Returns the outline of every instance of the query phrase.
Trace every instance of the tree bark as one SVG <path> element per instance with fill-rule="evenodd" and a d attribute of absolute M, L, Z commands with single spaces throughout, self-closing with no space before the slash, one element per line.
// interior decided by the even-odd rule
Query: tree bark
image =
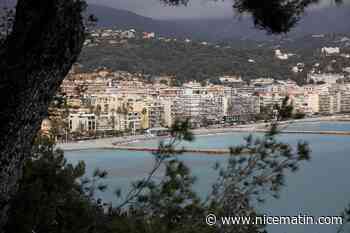
<path fill-rule="evenodd" d="M 52 98 L 81 51 L 84 40 L 84 28 L 82 14 L 85 2 L 78 0 L 18 0 L 16 8 L 16 16 L 13 30 L 0 49 L 0 106 L 0 233 L 7 220 L 7 212 L 10 207 L 9 200 L 16 191 L 16 185 L 21 173 L 23 163 L 26 158 L 30 156 L 31 145 L 39 129 L 41 122 L 47 114 L 48 106 Z"/>

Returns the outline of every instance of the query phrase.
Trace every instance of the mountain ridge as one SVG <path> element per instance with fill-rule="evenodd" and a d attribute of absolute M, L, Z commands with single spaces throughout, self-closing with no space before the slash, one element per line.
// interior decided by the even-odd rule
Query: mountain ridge
<path fill-rule="evenodd" d="M 310 34 L 350 33 L 350 25 L 343 22 L 350 22 L 350 7 L 346 6 L 335 8 L 326 8 L 318 10 L 308 11 L 299 23 L 300 24 L 287 35 L 277 36 L 269 36 L 263 31 L 255 29 L 251 17 L 245 17 L 240 20 L 231 18 L 207 19 L 160 20 L 158 20 L 136 14 L 130 11 L 122 10 L 95 4 L 89 4 L 88 12 L 94 14 L 99 20 L 98 27 L 111 27 L 125 29 L 134 28 L 141 31 L 153 31 L 162 36 L 183 38 L 188 37 L 199 40 L 218 41 L 236 39 L 268 40 L 283 37 L 301 37 Z"/>
<path fill-rule="evenodd" d="M 242 39 L 258 40 L 271 40 L 289 37 L 294 38 L 312 34 L 350 33 L 350 24 L 346 24 L 350 21 L 350 6 L 346 4 L 340 7 L 332 7 L 309 11 L 306 13 L 299 23 L 300 24 L 287 35 L 275 36 L 269 36 L 263 31 L 255 29 L 251 17 L 244 17 L 240 20 L 235 18 L 195 19 L 171 20 L 159 20 L 139 15 L 130 11 L 113 8 L 97 4 L 89 4 L 87 11 L 89 14 L 93 14 L 99 19 L 98 23 L 98 27 L 109 27 L 123 29 L 127 29 L 134 28 L 140 31 L 155 31 L 159 36 L 182 38 L 190 38 L 198 40 L 219 41 Z M 16 3 L 16 0 L 0 0 L 0 7 L 5 6 L 13 7 Z"/>

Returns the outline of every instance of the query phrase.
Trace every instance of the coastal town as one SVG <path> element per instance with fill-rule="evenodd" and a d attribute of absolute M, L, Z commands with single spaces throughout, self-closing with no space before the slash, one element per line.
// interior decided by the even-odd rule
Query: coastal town
<path fill-rule="evenodd" d="M 226 74 L 214 78 L 219 81 L 213 82 L 209 79 L 203 81 L 189 80 L 179 83 L 176 76 L 167 74 L 157 75 L 146 74 L 142 72 L 134 73 L 102 67 L 93 71 L 85 71 L 78 62 L 73 67 L 64 81 L 49 110 L 49 117 L 42 122 L 42 132 L 54 132 L 57 141 L 61 143 L 71 141 L 109 137 L 144 135 L 165 135 L 176 120 L 189 120 L 191 125 L 192 129 L 226 128 L 256 123 L 270 122 L 276 120 L 298 119 L 319 116 L 328 116 L 350 112 L 350 86 L 349 71 L 345 67 L 341 73 L 317 71 L 318 63 L 307 74 L 305 84 L 299 86 L 296 81 L 289 79 L 276 79 L 269 77 L 259 77 L 248 80 L 238 74 Z M 169 43 L 170 39 L 158 37 L 152 32 L 137 33 L 134 29 L 124 31 L 123 30 L 95 30 L 85 42 L 85 47 L 98 46 L 99 43 L 122 44 L 138 37 L 142 40 L 161 40 Z M 327 56 L 337 56 L 344 57 L 339 48 L 325 47 L 321 51 Z M 275 59 L 285 60 L 294 54 L 284 54 L 278 48 L 275 52 Z M 295 73 L 302 72 L 304 68 L 304 63 L 299 63 L 290 70 Z M 207 42 L 200 42 L 200 46 L 208 46 Z M 193 43 L 188 38 L 182 43 Z M 288 112 L 281 115 L 282 110 Z"/>
<path fill-rule="evenodd" d="M 210 1 L 196 0 L 58 0 L 50 1 L 0 0 L 0 89 L 3 97 L 0 101 L 0 233 L 218 233 L 309 233 L 350 232 L 349 184 L 348 177 L 350 158 L 350 28 L 350 1 L 298 0 L 255 1 L 251 0 Z"/>

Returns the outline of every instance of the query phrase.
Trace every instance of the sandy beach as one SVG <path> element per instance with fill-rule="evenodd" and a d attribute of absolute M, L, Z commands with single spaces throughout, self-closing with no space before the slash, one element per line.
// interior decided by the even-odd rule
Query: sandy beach
<path fill-rule="evenodd" d="M 98 139 L 65 143 L 61 143 L 57 144 L 57 148 L 59 148 L 65 151 L 81 150 L 98 149 L 118 149 L 118 146 L 124 147 L 131 143 L 142 141 L 149 140 L 161 139 L 161 137 L 146 135 L 135 135 L 133 136 L 121 137 L 117 137 Z M 255 124 L 238 125 L 230 127 L 218 128 L 200 128 L 192 130 L 193 134 L 198 136 L 205 135 L 212 135 L 225 133 L 246 132 L 261 132 L 267 129 L 270 123 L 253 123 Z M 337 116 L 328 116 L 309 118 L 279 122 L 279 124 L 282 128 L 294 123 L 301 123 L 329 121 L 350 121 L 350 116 L 346 115 L 341 115 Z"/>

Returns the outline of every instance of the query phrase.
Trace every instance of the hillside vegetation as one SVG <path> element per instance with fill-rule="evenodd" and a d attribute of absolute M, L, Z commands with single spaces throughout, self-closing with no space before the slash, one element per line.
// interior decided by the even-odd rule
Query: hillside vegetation
<path fill-rule="evenodd" d="M 340 46 L 342 53 L 349 52 L 349 42 L 345 41 L 339 42 L 339 38 L 345 38 L 342 36 L 331 35 L 324 38 L 313 38 L 310 36 L 291 41 L 290 40 L 266 42 L 263 44 L 256 42 L 241 40 L 226 43 L 205 45 L 198 42 L 170 41 L 155 39 L 145 40 L 140 38 L 127 40 L 120 43 L 115 43 L 111 44 L 109 39 L 100 40 L 97 46 L 86 46 L 81 55 L 79 62 L 83 65 L 83 69 L 87 71 L 96 69 L 100 67 L 105 67 L 115 70 L 123 70 L 131 72 L 144 72 L 145 74 L 158 75 L 166 74 L 176 75 L 178 81 L 196 80 L 201 81 L 206 79 L 215 80 L 221 75 L 230 74 L 240 75 L 246 80 L 263 77 L 269 77 L 277 79 L 293 79 L 302 84 L 306 79 L 307 73 L 313 68 L 316 63 L 320 64 L 317 69 L 322 72 L 341 72 L 344 67 L 349 66 L 349 58 L 345 58 L 338 55 L 334 56 L 325 56 L 321 54 L 321 50 L 322 46 Z M 275 57 L 275 49 L 279 49 L 284 53 L 293 54 L 286 60 L 281 60 Z M 299 63 L 303 63 L 305 67 L 302 72 L 295 73 L 290 70 Z"/>

